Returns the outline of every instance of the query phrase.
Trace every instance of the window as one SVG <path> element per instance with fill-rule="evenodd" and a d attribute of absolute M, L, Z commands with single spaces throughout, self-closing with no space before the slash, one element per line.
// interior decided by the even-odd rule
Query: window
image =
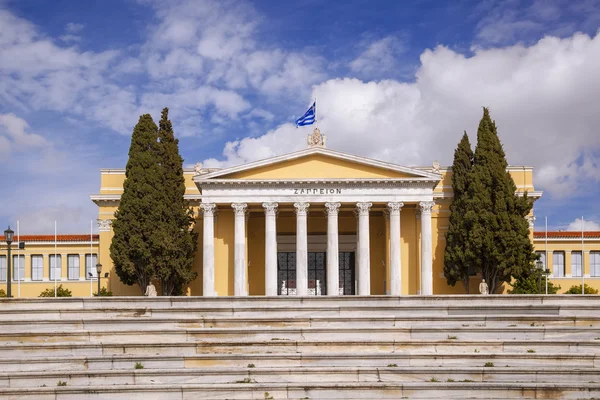
<path fill-rule="evenodd" d="M 1 281 L 5 282 L 7 279 L 7 275 L 6 277 L 7 271 L 6 256 L 0 256 L 0 281 Z"/>
<path fill-rule="evenodd" d="M 42 281 L 43 279 L 43 256 L 41 255 L 32 255 L 31 258 L 31 280 L 34 281 Z"/>
<path fill-rule="evenodd" d="M 542 268 L 545 270 L 547 268 L 546 259 L 546 252 L 544 251 L 537 251 L 536 253 L 539 257 L 539 261 L 543 262 L 542 263 Z M 536 265 L 537 268 L 537 263 Z M 537 262 L 537 260 L 535 261 Z"/>
<path fill-rule="evenodd" d="M 600 277 L 600 252 L 598 251 L 591 251 L 590 254 L 590 276 L 599 277 Z"/>
<path fill-rule="evenodd" d="M 553 276 L 556 277 L 564 277 L 565 266 L 564 263 L 565 256 L 564 252 L 560 251 L 554 251 L 553 254 Z"/>
<path fill-rule="evenodd" d="M 68 279 L 71 280 L 77 280 L 79 279 L 80 271 L 80 262 L 79 255 L 69 255 L 67 256 L 68 266 Z"/>
<path fill-rule="evenodd" d="M 49 273 L 50 280 L 60 280 L 61 278 L 61 255 L 50 255 L 49 258 L 49 267 L 50 275 Z"/>
<path fill-rule="evenodd" d="M 23 255 L 14 255 L 13 258 L 13 271 L 12 280 L 15 281 L 23 281 L 24 279 L 25 261 L 25 256 Z"/>
<path fill-rule="evenodd" d="M 571 254 L 571 266 L 572 276 L 575 277 L 581 277 L 582 275 L 582 253 L 579 251 L 573 251 Z"/>
<path fill-rule="evenodd" d="M 85 268 L 86 270 L 85 275 L 86 279 L 96 278 L 97 273 L 96 268 L 97 261 L 98 259 L 97 254 L 86 254 L 85 259 Z M 92 274 L 90 277 L 90 273 Z"/>

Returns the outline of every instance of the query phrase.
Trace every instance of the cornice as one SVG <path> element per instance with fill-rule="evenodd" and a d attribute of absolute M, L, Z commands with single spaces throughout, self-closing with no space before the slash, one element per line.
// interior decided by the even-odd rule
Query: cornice
<path fill-rule="evenodd" d="M 282 187 L 307 188 L 316 185 L 352 187 L 376 186 L 378 187 L 418 187 L 433 188 L 437 185 L 438 181 L 427 178 L 377 178 L 373 179 L 369 178 L 349 178 L 347 179 L 280 179 L 282 180 L 268 179 L 263 180 L 257 179 L 220 179 L 202 180 L 196 181 L 198 188 L 207 187 L 246 187 L 250 186 L 259 188 L 264 187 Z"/>
<path fill-rule="evenodd" d="M 120 201 L 121 194 L 94 194 L 90 195 L 90 199 L 97 205 L 102 205 L 107 206 L 114 205 L 118 205 Z M 203 197 L 199 194 L 184 194 L 184 200 L 185 200 L 191 203 L 199 203 Z"/>

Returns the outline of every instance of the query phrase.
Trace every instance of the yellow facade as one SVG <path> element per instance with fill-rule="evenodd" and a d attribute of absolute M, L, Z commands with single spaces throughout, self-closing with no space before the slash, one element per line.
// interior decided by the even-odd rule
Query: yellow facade
<path fill-rule="evenodd" d="M 214 288 L 218 296 L 234 296 L 234 212 L 231 202 L 240 201 L 248 204 L 245 231 L 247 291 L 251 295 L 265 295 L 265 212 L 262 203 L 270 201 L 269 196 L 261 197 L 262 187 L 267 194 L 284 184 L 294 185 L 289 194 L 310 192 L 311 198 L 307 222 L 307 234 L 315 252 L 325 252 L 322 244 L 327 235 L 327 218 L 324 205 L 330 189 L 322 185 L 335 184 L 347 191 L 360 190 L 363 184 L 373 188 L 372 205 L 369 212 L 370 270 L 370 295 L 382 295 L 390 293 L 391 272 L 390 267 L 390 224 L 386 214 L 387 200 L 378 202 L 379 190 L 392 184 L 420 188 L 434 182 L 429 189 L 435 204 L 431 212 L 432 284 L 434 294 L 459 294 L 465 292 L 463 285 L 449 286 L 443 276 L 443 263 L 446 233 L 449 221 L 449 209 L 452 199 L 451 169 L 434 166 L 409 168 L 326 150 L 307 150 L 223 170 L 185 169 L 186 198 L 197 214 L 195 229 L 199 235 L 194 267 L 199 277 L 187 287 L 187 295 L 203 295 L 203 216 L 198 206 L 210 197 L 217 206 L 214 227 Z M 99 208 L 99 241 L 92 243 L 94 253 L 98 254 L 105 271 L 110 273 L 108 288 L 116 295 L 141 295 L 138 286 L 124 286 L 115 274 L 109 252 L 112 233 L 110 223 L 117 209 L 125 178 L 125 169 L 102 169 L 101 174 L 101 186 L 98 194 L 90 196 Z M 402 208 L 400 221 L 401 293 L 405 295 L 420 294 L 422 279 L 422 230 L 418 198 L 408 196 Z M 293 197 L 279 197 L 276 224 L 279 251 L 280 244 L 296 236 L 296 217 Z M 63 255 L 63 278 L 60 282 L 71 289 L 74 295 L 90 296 L 90 285 L 83 271 L 78 282 L 67 279 L 67 254 L 80 254 L 83 262 L 83 255 L 89 253 L 89 244 L 59 244 L 59 253 Z M 357 232 L 356 201 L 342 199 L 338 220 L 339 240 L 356 240 Z M 556 240 L 549 243 L 548 251 L 565 251 L 565 278 L 552 277 L 564 290 L 581 282 L 580 278 L 571 278 L 571 251 L 577 250 L 578 242 L 571 240 Z M 508 169 L 520 193 L 527 192 L 536 199 L 541 195 L 533 186 L 532 167 L 512 166 Z M 590 254 L 600 250 L 600 238 L 587 241 L 584 256 L 586 283 L 593 287 L 600 288 L 600 277 L 590 276 Z M 36 296 L 45 288 L 50 286 L 46 267 L 44 281 L 40 283 L 28 282 L 21 285 L 21 296 Z M 252 188 L 259 196 L 237 199 L 234 193 L 229 201 L 212 187 L 221 188 L 223 193 L 228 193 L 229 188 Z M 49 243 L 27 246 L 26 254 L 40 253 L 52 255 L 53 247 Z M 470 283 L 471 291 L 478 286 L 481 277 L 473 276 Z M 545 243 L 538 238 L 534 239 L 536 251 Z M 356 255 L 350 243 L 344 251 Z M 31 268 L 26 260 L 26 281 Z M 361 196 L 372 191 L 368 189 L 361 192 Z M 553 268 L 550 260 L 548 267 Z"/>
<path fill-rule="evenodd" d="M 87 297 L 97 292 L 96 267 L 99 244 L 98 235 L 93 235 L 90 239 L 89 235 L 58 235 L 56 243 L 53 235 L 25 235 L 19 238 L 25 245 L 24 249 L 18 251 L 17 237 L 15 236 L 12 246 L 11 258 L 12 274 L 12 297 L 37 297 L 46 289 L 54 289 L 56 280 L 57 286 L 62 284 L 64 288 L 71 290 L 73 296 Z M 7 263 L 7 255 L 4 251 L 0 258 L 0 288 L 7 291 L 6 273 Z M 59 261 L 60 269 L 60 275 L 56 267 L 57 276 L 51 276 L 51 259 L 56 255 Z M 15 262 L 20 256 L 23 264 L 22 280 L 18 280 L 18 267 L 15 267 Z M 107 287 L 108 278 L 101 278 L 102 287 Z M 94 274 L 92 278 L 87 276 L 86 267 Z M 2 249 L 6 249 L 3 236 L 1 237 Z M 101 276 L 111 268 L 108 266 L 103 269 Z M 71 270 L 68 269 L 71 261 Z"/>

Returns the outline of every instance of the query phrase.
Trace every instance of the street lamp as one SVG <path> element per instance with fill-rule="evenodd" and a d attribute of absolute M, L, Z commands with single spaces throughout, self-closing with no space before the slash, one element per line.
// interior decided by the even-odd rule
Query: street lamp
<path fill-rule="evenodd" d="M 102 269 L 102 264 L 98 263 L 96 265 L 97 276 L 97 280 L 98 290 L 97 295 L 98 297 L 101 295 L 100 292 L 101 289 L 100 276 Z"/>
<path fill-rule="evenodd" d="M 10 229 L 10 225 L 7 230 L 4 231 L 5 240 L 7 244 L 8 257 L 7 260 L 7 297 L 12 297 L 11 292 L 11 245 L 14 238 L 14 231 Z"/>

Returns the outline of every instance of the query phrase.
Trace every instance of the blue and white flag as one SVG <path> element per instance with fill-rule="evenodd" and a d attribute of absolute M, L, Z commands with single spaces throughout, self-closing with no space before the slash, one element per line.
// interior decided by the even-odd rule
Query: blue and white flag
<path fill-rule="evenodd" d="M 312 106 L 308 109 L 304 115 L 296 120 L 296 125 L 297 127 L 301 126 L 310 125 L 314 123 L 315 123 L 316 117 L 316 101 L 315 101 Z"/>

